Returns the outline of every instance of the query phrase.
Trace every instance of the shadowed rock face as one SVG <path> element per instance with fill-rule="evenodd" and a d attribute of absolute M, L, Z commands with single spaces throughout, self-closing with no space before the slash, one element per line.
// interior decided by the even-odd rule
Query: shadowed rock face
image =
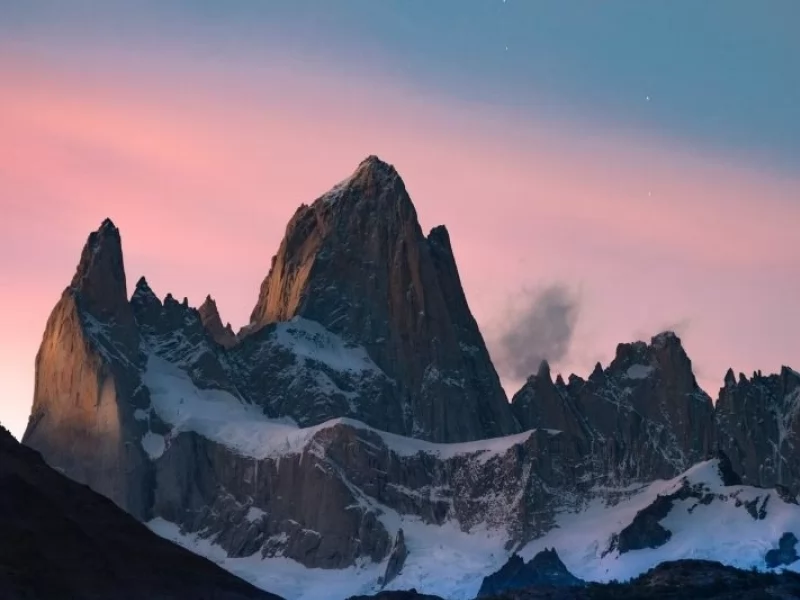
<path fill-rule="evenodd" d="M 784 366 L 779 374 L 764 376 L 758 371 L 750 380 L 741 373 L 737 381 L 732 370 L 728 371 L 716 405 L 716 419 L 720 446 L 730 458 L 734 468 L 747 484 L 769 487 L 779 484 L 785 486 L 795 496 L 800 490 L 800 416 L 800 374 Z"/>
<path fill-rule="evenodd" d="M 367 422 L 377 427 L 433 441 L 456 442 L 499 436 L 519 431 L 462 290 L 448 234 L 443 227 L 436 228 L 425 238 L 403 182 L 394 168 L 373 156 L 363 161 L 353 175 L 311 205 L 301 207 L 293 217 L 263 285 L 247 331 L 255 331 L 271 323 L 299 316 L 315 321 L 346 340 L 363 346 L 378 366 L 397 384 L 393 412 L 401 415 L 400 421 Z"/>
<path fill-rule="evenodd" d="M 484 578 L 478 594 L 478 598 L 489 598 L 501 595 L 516 590 L 522 590 L 535 587 L 549 588 L 572 587 L 582 586 L 584 582 L 570 573 L 554 549 L 546 549 L 536 554 L 527 564 L 518 554 L 513 554 L 504 566 L 496 572 Z"/>
<path fill-rule="evenodd" d="M 769 550 L 765 556 L 765 563 L 768 568 L 774 568 L 783 565 L 789 565 L 797 561 L 800 557 L 797 553 L 796 548 L 798 541 L 797 537 L 792 532 L 785 532 L 781 537 L 778 543 L 778 548 Z"/>
<path fill-rule="evenodd" d="M 21 445 L 6 431 L 0 427 L 0 565 L 0 587 L 4 600 L 49 600 L 55 598 L 69 598 L 77 600 L 120 599 L 195 600 L 203 598 L 211 600 L 280 600 L 277 596 L 258 590 L 212 563 L 157 536 L 106 498 L 56 472 L 43 461 L 38 453 Z"/>
<path fill-rule="evenodd" d="M 399 528 L 387 565 L 386 570 L 380 583 L 384 586 L 394 580 L 401 571 L 405 563 L 408 553 L 403 532 L 403 530 Z"/>
<path fill-rule="evenodd" d="M 587 380 L 571 375 L 569 385 L 551 381 L 549 368 L 545 363 L 512 400 L 513 411 L 524 428 L 543 427 L 566 431 L 582 440 L 582 448 L 598 465 L 615 472 L 619 480 L 649 481 L 658 478 L 671 478 L 711 455 L 715 441 L 714 410 L 710 398 L 699 388 L 692 372 L 691 362 L 683 349 L 679 338 L 669 331 L 652 338 L 650 344 L 639 342 L 618 345 L 615 358 L 605 370 L 598 364 Z"/>

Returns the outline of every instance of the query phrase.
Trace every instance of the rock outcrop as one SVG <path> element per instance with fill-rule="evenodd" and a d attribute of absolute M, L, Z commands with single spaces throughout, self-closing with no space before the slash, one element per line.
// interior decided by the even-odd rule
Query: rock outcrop
<path fill-rule="evenodd" d="M 403 532 L 403 530 L 399 529 L 390 555 L 387 563 L 386 570 L 380 582 L 383 586 L 387 585 L 397 577 L 401 571 L 405 563 L 408 553 Z"/>
<path fill-rule="evenodd" d="M 535 555 L 527 564 L 517 554 L 513 554 L 506 563 L 499 570 L 484 578 L 477 598 L 489 598 L 502 595 L 512 591 L 538 587 L 545 588 L 578 587 L 585 583 L 570 573 L 554 549 L 545 549 Z"/>
<path fill-rule="evenodd" d="M 800 559 L 800 555 L 798 555 L 796 548 L 798 541 L 797 537 L 792 532 L 785 532 L 781 537 L 778 543 L 778 548 L 769 550 L 765 556 L 765 565 L 769 568 L 774 568 L 794 563 Z"/>
<path fill-rule="evenodd" d="M 36 452 L 20 444 L 0 426 L 0 587 L 4 600 L 50 600 L 54 598 L 93 600 L 100 598 L 135 600 L 150 598 L 161 600 L 195 600 L 201 598 L 224 600 L 281 600 L 276 596 L 259 590 L 212 563 L 159 537 L 103 496 L 71 480 L 48 466 Z"/>
<path fill-rule="evenodd" d="M 198 310 L 199 314 L 202 323 L 215 341 L 225 348 L 229 348 L 236 344 L 237 340 L 230 323 L 223 325 L 216 303 L 209 294 Z"/>

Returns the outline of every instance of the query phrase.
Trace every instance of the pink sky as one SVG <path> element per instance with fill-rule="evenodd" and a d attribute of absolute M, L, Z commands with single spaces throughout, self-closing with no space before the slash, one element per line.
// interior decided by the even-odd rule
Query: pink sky
<path fill-rule="evenodd" d="M 587 375 L 596 360 L 608 363 L 618 342 L 649 336 L 676 323 L 703 387 L 714 397 L 726 369 L 776 371 L 782 363 L 800 367 L 800 282 L 800 181 L 749 167 L 723 155 L 702 154 L 679 142 L 614 130 L 602 123 L 558 122 L 495 112 L 488 106 L 461 104 L 385 80 L 333 77 L 308 69 L 272 69 L 266 77 L 208 71 L 201 74 L 168 67 L 119 77 L 102 69 L 70 71 L 35 61 L 0 63 L 0 199 L 0 283 L 4 300 L 0 318 L 0 376 L 5 394 L 0 419 L 17 437 L 23 433 L 32 398 L 34 357 L 50 310 L 71 278 L 86 236 L 108 215 L 122 230 L 129 287 L 144 273 L 159 296 L 169 292 L 199 304 L 208 292 L 217 300 L 224 320 L 244 325 L 288 220 L 299 203 L 308 203 L 351 172 L 366 155 L 375 154 L 396 166 L 406 183 L 425 230 L 442 222 L 449 227 L 470 306 L 488 339 L 501 329 L 521 292 L 558 281 L 580 291 L 581 310 L 570 356 L 554 369 Z M 507 392 L 514 393 L 520 382 L 506 381 Z"/>

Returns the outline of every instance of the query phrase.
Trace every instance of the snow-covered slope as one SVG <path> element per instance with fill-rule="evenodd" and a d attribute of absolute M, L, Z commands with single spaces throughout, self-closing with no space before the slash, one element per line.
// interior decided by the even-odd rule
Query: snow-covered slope
<path fill-rule="evenodd" d="M 607 501 L 618 494 L 606 491 L 578 513 L 564 513 L 559 516 L 556 528 L 545 536 L 527 545 L 521 553 L 526 560 L 545 547 L 554 547 L 570 570 L 579 577 L 594 581 L 623 580 L 635 576 L 664 561 L 686 558 L 710 559 L 741 568 L 765 568 L 765 554 L 778 546 L 779 539 L 788 532 L 800 537 L 800 508 L 793 499 L 775 490 L 741 485 L 725 486 L 720 474 L 718 458 L 694 466 L 681 476 L 669 481 L 658 481 L 621 494 L 619 502 L 608 506 Z M 669 539 L 657 548 L 642 548 L 622 553 L 618 550 L 611 550 L 613 537 L 632 524 L 638 513 L 651 507 L 661 498 L 681 495 L 673 500 L 664 517 L 657 521 L 669 534 Z M 800 563 L 795 562 L 789 568 L 800 571 Z"/>
<path fill-rule="evenodd" d="M 571 572 L 581 578 L 595 581 L 624 580 L 635 576 L 664 561 L 686 558 L 705 558 L 742 568 L 766 569 L 765 554 L 778 546 L 778 541 L 786 532 L 800 537 L 800 507 L 775 491 L 739 485 L 726 486 L 720 473 L 719 460 L 715 459 L 697 465 L 675 479 L 620 490 L 596 489 L 597 496 L 578 512 L 565 511 L 558 515 L 556 528 L 518 551 L 526 561 L 545 548 L 555 548 Z M 508 559 L 509 551 L 504 546 L 506 538 L 496 532 L 478 529 L 466 534 L 450 522 L 440 527 L 387 510 L 383 518 L 403 528 L 409 555 L 402 572 L 387 589 L 415 588 L 422 593 L 435 594 L 453 600 L 467 600 L 475 597 L 484 576 L 498 569 Z M 278 557 L 263 559 L 258 555 L 244 558 L 229 558 L 221 548 L 195 535 L 182 534 L 172 523 L 159 519 L 149 523 L 154 531 L 194 551 L 209 557 L 234 573 L 265 589 L 295 600 L 335 600 L 378 591 L 377 581 L 385 565 L 365 563 L 343 570 L 307 569 L 293 561 Z M 657 522 L 671 534 L 661 547 L 609 552 L 615 538 L 635 522 L 638 514 L 663 498 L 676 496 L 666 515 Z M 800 572 L 800 561 L 782 567 Z"/>
<path fill-rule="evenodd" d="M 188 431 L 196 433 L 250 458 L 258 459 L 273 458 L 302 452 L 318 432 L 340 425 L 375 434 L 383 440 L 389 450 L 399 456 L 408 457 L 421 453 L 441 459 L 448 459 L 460 456 L 475 456 L 482 462 L 506 452 L 515 445 L 523 442 L 531 435 L 531 431 L 499 438 L 451 444 L 434 443 L 380 431 L 355 420 L 344 418 L 333 419 L 319 425 L 301 428 L 290 418 L 269 419 L 260 407 L 246 403 L 224 390 L 198 388 L 186 372 L 155 354 L 150 354 L 142 381 L 150 390 L 152 409 L 162 421 L 171 426 L 170 438 Z M 342 362 L 341 369 L 353 369 L 357 366 L 342 361 L 342 353 L 331 353 L 330 348 L 323 345 L 319 354 L 314 353 L 314 347 L 305 343 L 300 354 L 320 360 L 320 354 L 330 363 Z M 153 439 L 159 434 L 151 433 L 141 441 L 150 454 L 160 444 Z M 139 411 L 137 418 L 148 419 L 148 412 Z"/>

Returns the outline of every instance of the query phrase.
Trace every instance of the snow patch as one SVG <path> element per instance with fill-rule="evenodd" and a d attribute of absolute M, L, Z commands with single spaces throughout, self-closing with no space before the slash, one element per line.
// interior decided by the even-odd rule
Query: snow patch
<path fill-rule="evenodd" d="M 626 373 L 626 377 L 630 379 L 638 380 L 642 380 L 647 378 L 654 372 L 654 367 L 647 365 L 638 364 L 634 364 L 627 369 Z"/>
<path fill-rule="evenodd" d="M 383 371 L 373 362 L 363 347 L 345 342 L 342 338 L 334 334 L 317 322 L 299 317 L 294 317 L 291 321 L 277 323 L 273 335 L 275 340 L 279 345 L 292 352 L 303 362 L 310 359 L 321 363 L 334 370 L 356 373 L 372 372 L 383 375 Z"/>
<path fill-rule="evenodd" d="M 147 453 L 151 460 L 155 460 L 161 457 L 166 449 L 166 445 L 164 436 L 147 431 L 142 437 L 141 444 L 146 453 Z"/>
<path fill-rule="evenodd" d="M 245 517 L 248 521 L 252 523 L 260 520 L 267 515 L 265 512 L 257 507 L 250 507 L 246 513 Z"/>

